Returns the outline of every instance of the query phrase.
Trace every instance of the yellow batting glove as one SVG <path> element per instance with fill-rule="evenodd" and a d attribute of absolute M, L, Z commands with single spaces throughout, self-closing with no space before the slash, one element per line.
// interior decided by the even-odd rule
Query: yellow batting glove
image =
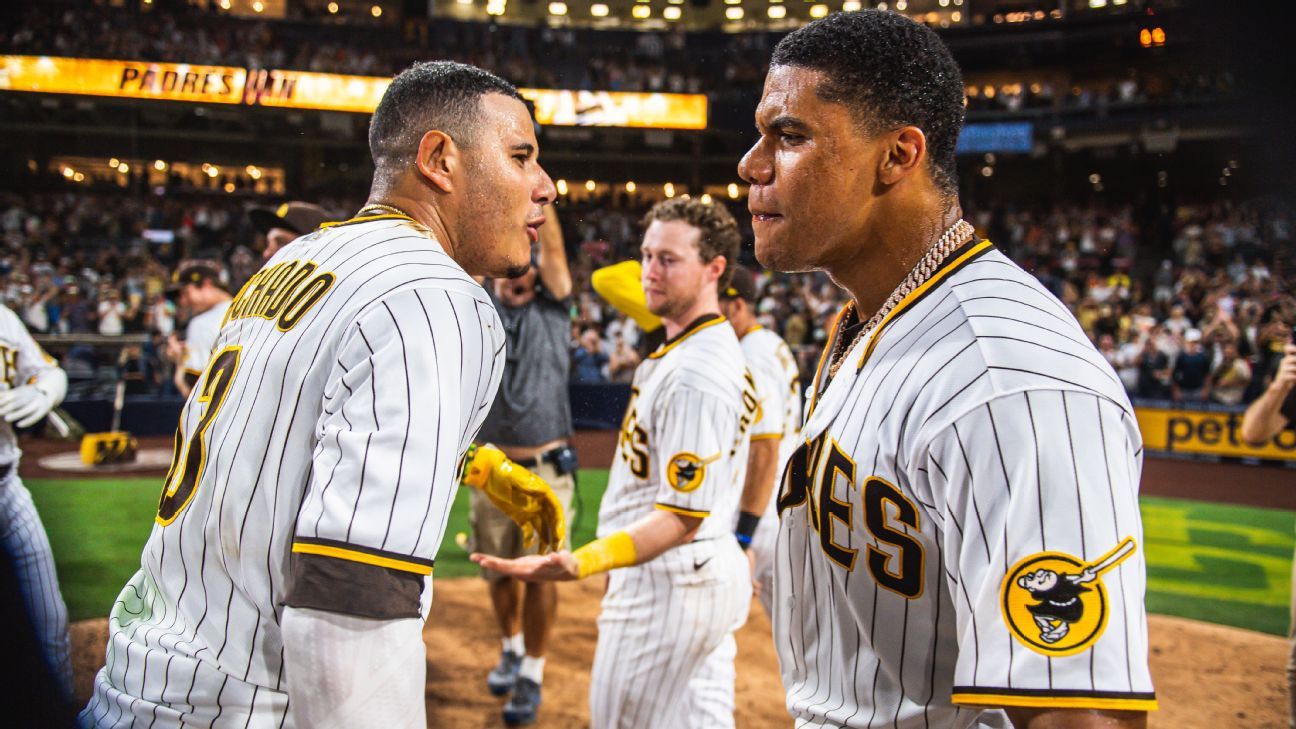
<path fill-rule="evenodd" d="M 491 502 L 518 525 L 522 533 L 524 546 L 529 547 L 539 541 L 539 553 L 544 554 L 559 549 L 565 536 L 565 518 L 560 502 L 544 480 L 508 459 L 501 450 L 491 445 L 473 446 L 469 452 L 462 482 L 485 493 Z"/>

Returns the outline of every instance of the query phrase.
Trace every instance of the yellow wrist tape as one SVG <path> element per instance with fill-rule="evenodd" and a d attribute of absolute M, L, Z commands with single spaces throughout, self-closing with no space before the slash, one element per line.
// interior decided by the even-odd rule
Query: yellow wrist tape
<path fill-rule="evenodd" d="M 623 530 L 591 542 L 573 552 L 573 557 L 578 561 L 580 578 L 635 564 L 637 557 L 635 545 L 630 535 Z"/>

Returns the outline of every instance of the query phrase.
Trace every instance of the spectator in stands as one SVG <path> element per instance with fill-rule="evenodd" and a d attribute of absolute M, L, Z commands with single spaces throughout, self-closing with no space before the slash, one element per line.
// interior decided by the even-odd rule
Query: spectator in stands
<path fill-rule="evenodd" d="M 580 338 L 580 344 L 573 354 L 572 378 L 574 382 L 585 384 L 608 382 L 607 369 L 609 362 L 609 357 L 604 351 L 602 340 L 597 330 L 591 327 L 583 331 Z"/>
<path fill-rule="evenodd" d="M 1211 370 L 1211 356 L 1203 349 L 1201 332 L 1194 328 L 1186 331 L 1184 335 L 1184 347 L 1175 360 L 1172 375 L 1172 398 L 1177 402 L 1196 403 L 1205 402 L 1209 395 L 1210 386 L 1209 377 Z"/>
<path fill-rule="evenodd" d="M 627 342 L 621 331 L 617 331 L 612 337 L 612 350 L 609 356 L 608 369 L 610 381 L 620 383 L 630 383 L 633 379 L 634 372 L 641 360 L 636 348 Z"/>
<path fill-rule="evenodd" d="M 1145 339 L 1136 360 L 1138 371 L 1136 394 L 1139 398 L 1158 400 L 1166 400 L 1171 398 L 1172 370 L 1169 356 L 1157 346 L 1156 330 L 1152 330 Z"/>
<path fill-rule="evenodd" d="M 1252 376 L 1251 365 L 1245 358 L 1239 355 L 1237 345 L 1230 340 L 1220 345 L 1220 359 L 1210 376 L 1209 392 L 1211 400 L 1220 404 L 1234 406 L 1242 403 L 1244 394 Z"/>
<path fill-rule="evenodd" d="M 122 302 L 120 292 L 110 285 L 104 285 L 100 290 L 97 308 L 98 333 L 103 336 L 121 336 L 125 331 L 125 320 L 128 315 L 129 309 L 126 304 Z"/>

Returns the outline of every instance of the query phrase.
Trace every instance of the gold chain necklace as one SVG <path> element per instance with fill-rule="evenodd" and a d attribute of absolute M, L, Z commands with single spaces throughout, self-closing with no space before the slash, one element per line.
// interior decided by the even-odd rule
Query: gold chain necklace
<path fill-rule="evenodd" d="M 365 211 L 374 210 L 380 210 L 412 219 L 412 216 L 400 209 L 396 207 L 388 205 L 376 203 L 370 203 L 363 206 L 359 212 L 362 215 Z"/>
<path fill-rule="evenodd" d="M 928 280 L 936 271 L 941 263 L 954 251 L 971 240 L 975 234 L 973 226 L 961 218 L 944 232 L 935 245 L 929 250 L 891 294 L 881 308 L 877 311 L 844 349 L 837 347 L 829 368 L 829 377 L 834 378 L 847 354 L 855 348 L 859 341 L 875 329 L 895 308 L 903 299 Z"/>

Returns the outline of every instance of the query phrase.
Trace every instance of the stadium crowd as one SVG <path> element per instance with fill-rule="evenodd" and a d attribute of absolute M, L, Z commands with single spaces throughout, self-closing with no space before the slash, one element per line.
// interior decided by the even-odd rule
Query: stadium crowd
<path fill-rule="evenodd" d="M 78 56 L 369 75 L 389 75 L 430 56 L 458 60 L 492 70 L 522 87 L 689 93 L 756 93 L 765 76 L 765 60 L 782 33 L 637 32 L 419 19 L 399 25 L 348 16 L 344 25 L 328 14 L 274 21 L 233 16 L 215 9 L 195 6 L 138 13 L 94 3 L 63 1 L 33 5 L 13 23 L 11 31 L 0 32 L 0 53 Z M 1225 73 L 1197 73 L 1182 68 L 1174 72 L 1079 80 L 1040 77 L 1017 81 L 967 79 L 969 111 L 1100 110 L 1120 104 L 1219 98 L 1231 93 L 1234 81 Z"/>
<path fill-rule="evenodd" d="M 971 221 L 1053 291 L 1069 308 L 1136 398 L 1238 405 L 1254 399 L 1271 375 L 1296 322 L 1296 300 L 1291 293 L 1292 212 L 1277 205 L 1256 203 L 1179 206 L 1166 219 L 1165 229 L 1152 236 L 1130 208 L 1070 206 L 1039 210 L 972 210 Z M 34 332 L 44 335 L 135 336 L 120 364 L 136 372 L 132 387 L 139 392 L 168 392 L 170 363 L 164 361 L 164 341 L 186 317 L 165 294 L 170 275 L 182 258 L 222 259 L 233 292 L 261 265 L 261 241 L 247 219 L 245 203 L 210 195 L 170 196 L 66 192 L 0 196 L 0 295 Z M 581 383 L 628 382 L 641 356 L 642 334 L 633 322 L 606 305 L 588 286 L 595 269 L 637 256 L 641 216 L 648 200 L 597 197 L 559 206 L 577 289 L 572 300 L 572 377 Z M 797 353 L 804 379 L 811 377 L 834 315 L 844 303 L 844 294 L 820 274 L 765 274 L 757 307 L 761 323 L 783 336 Z M 106 350 L 84 345 L 70 348 L 70 371 L 87 377 L 103 365 Z M 338 210 L 355 209 L 356 200 L 332 204 Z M 733 202 L 737 219 L 745 221 L 741 201 Z"/>

